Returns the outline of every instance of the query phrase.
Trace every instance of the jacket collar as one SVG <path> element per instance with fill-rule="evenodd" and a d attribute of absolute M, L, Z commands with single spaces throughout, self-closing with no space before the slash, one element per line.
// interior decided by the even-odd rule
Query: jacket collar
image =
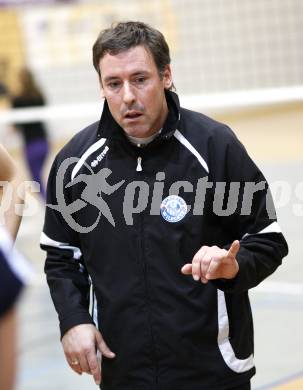
<path fill-rule="evenodd" d="M 180 106 L 179 99 L 177 94 L 171 91 L 165 91 L 166 98 L 168 107 L 168 114 L 166 120 L 164 124 L 161 132 L 158 138 L 166 139 L 170 138 L 178 127 L 180 119 Z M 111 114 L 108 105 L 107 101 L 105 99 L 101 118 L 98 126 L 97 133 L 98 137 L 101 137 L 109 139 L 114 139 L 127 140 L 123 130 L 114 119 Z"/>

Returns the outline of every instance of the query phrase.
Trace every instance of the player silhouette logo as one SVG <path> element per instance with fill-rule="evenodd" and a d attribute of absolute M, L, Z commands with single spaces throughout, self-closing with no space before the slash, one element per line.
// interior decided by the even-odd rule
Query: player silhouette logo
<path fill-rule="evenodd" d="M 59 168 L 56 179 L 56 189 L 57 205 L 46 204 L 49 207 L 60 212 L 62 216 L 71 228 L 80 233 L 87 233 L 93 230 L 97 225 L 102 215 L 106 218 L 111 225 L 115 226 L 114 218 L 108 205 L 103 198 L 101 194 L 111 195 L 116 191 L 124 184 L 125 180 L 123 180 L 113 185 L 109 184 L 106 179 L 111 175 L 112 171 L 107 168 L 102 168 L 98 173 L 94 173 L 89 165 L 85 163 L 84 164 L 91 173 L 87 174 L 82 173 L 71 180 L 64 186 L 64 177 L 69 166 L 80 160 L 77 158 L 68 158 L 62 162 Z M 81 226 L 71 215 L 87 206 L 89 204 L 95 206 L 99 211 L 95 221 L 91 226 Z M 80 183 L 84 183 L 85 187 L 82 192 L 80 198 L 82 199 L 78 199 L 67 205 L 64 195 L 64 188 L 69 188 Z"/>

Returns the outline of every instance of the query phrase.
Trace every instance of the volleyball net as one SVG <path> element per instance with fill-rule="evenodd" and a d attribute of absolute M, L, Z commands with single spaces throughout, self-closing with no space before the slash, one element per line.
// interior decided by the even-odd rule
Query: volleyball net
<path fill-rule="evenodd" d="M 171 51 L 173 78 L 184 107 L 205 112 L 234 109 L 265 104 L 271 104 L 303 100 L 303 59 L 301 27 L 303 23 L 303 2 L 299 0 L 228 0 L 129 0 L 126 5 L 124 0 L 89 1 L 85 0 L 62 2 L 48 0 L 43 2 L 32 0 L 14 0 L 14 7 L 1 7 L 0 1 L 0 58 L 8 63 L 5 80 L 13 92 L 17 88 L 16 79 L 17 68 L 25 64 L 31 68 L 45 93 L 48 104 L 45 108 L 13 111 L 9 110 L 0 112 L 0 138 L 8 124 L 36 120 L 46 120 L 53 137 L 68 137 L 88 123 L 99 119 L 102 107 L 97 76 L 91 62 L 91 47 L 100 30 L 119 20 L 142 20 L 161 30 L 168 41 Z"/>

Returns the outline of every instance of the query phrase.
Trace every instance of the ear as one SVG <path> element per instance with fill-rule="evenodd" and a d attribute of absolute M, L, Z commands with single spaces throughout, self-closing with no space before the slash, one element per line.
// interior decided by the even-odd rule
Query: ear
<path fill-rule="evenodd" d="M 168 63 L 165 67 L 163 74 L 163 80 L 164 88 L 166 89 L 170 89 L 172 85 L 172 77 L 171 68 L 169 64 Z"/>

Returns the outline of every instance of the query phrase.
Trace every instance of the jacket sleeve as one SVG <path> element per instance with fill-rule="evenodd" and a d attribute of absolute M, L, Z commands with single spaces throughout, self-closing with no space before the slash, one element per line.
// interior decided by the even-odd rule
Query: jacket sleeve
<path fill-rule="evenodd" d="M 237 255 L 237 260 L 239 264 L 239 272 L 233 280 L 218 280 L 213 283 L 220 289 L 226 292 L 242 292 L 254 287 L 275 271 L 282 262 L 282 258 L 288 254 L 288 247 L 277 220 L 272 197 L 270 191 L 269 186 L 262 173 L 249 156 L 244 147 L 229 128 L 223 128 L 217 133 L 218 138 L 212 145 L 212 163 L 214 175 L 213 179 L 216 187 L 221 182 L 226 182 L 224 193 L 225 207 L 234 190 L 238 197 L 238 201 L 234 211 L 226 215 L 216 216 L 226 232 L 229 242 L 222 243 L 225 249 L 229 249 L 233 240 L 238 239 L 240 243 L 240 249 Z M 238 183 L 232 190 L 232 183 Z"/>
<path fill-rule="evenodd" d="M 48 180 L 47 193 L 47 202 L 44 226 L 40 242 L 41 249 L 46 251 L 45 271 L 53 302 L 59 317 L 61 337 L 72 327 L 84 323 L 93 323 L 93 320 L 89 313 L 90 280 L 83 259 L 80 242 L 78 233 L 70 227 L 59 210 L 50 206 L 57 204 L 56 188 L 57 184 L 57 174 L 59 165 L 57 157 L 52 166 Z M 67 194 L 64 194 L 66 200 Z"/>

